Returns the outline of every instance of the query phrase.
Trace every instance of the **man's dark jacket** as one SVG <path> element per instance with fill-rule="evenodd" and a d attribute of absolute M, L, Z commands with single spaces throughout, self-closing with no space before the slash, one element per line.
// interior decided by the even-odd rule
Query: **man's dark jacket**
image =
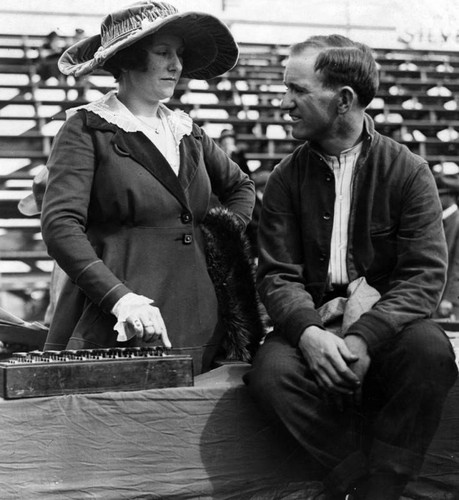
<path fill-rule="evenodd" d="M 365 338 L 371 354 L 415 319 L 430 317 L 437 306 L 444 286 L 447 264 L 447 250 L 441 220 L 442 212 L 434 180 L 426 161 L 395 141 L 376 132 L 371 118 L 365 115 L 365 129 L 362 152 L 355 168 L 352 185 L 352 198 L 348 237 L 347 268 L 350 281 L 362 276 L 383 295 L 375 306 L 350 327 L 346 334 L 357 334 Z M 323 326 L 316 309 L 322 302 L 326 290 L 334 212 L 335 188 L 333 172 L 309 143 L 305 143 L 282 161 L 273 171 L 266 187 L 259 232 L 260 256 L 257 280 L 261 297 L 272 319 L 293 345 L 297 344 L 304 329 L 311 325 Z"/>
<path fill-rule="evenodd" d="M 444 220 L 443 223 L 448 250 L 448 259 L 449 263 L 446 284 L 442 299 L 450 301 L 453 305 L 453 312 L 458 319 L 459 317 L 459 211 L 456 211 Z"/>

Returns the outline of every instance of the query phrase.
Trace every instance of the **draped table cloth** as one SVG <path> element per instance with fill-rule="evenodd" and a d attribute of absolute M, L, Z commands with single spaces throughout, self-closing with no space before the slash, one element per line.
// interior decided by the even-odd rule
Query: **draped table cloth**
<path fill-rule="evenodd" d="M 196 377 L 194 387 L 112 392 L 0 401 L 0 499 L 105 499 L 197 499 L 272 500 L 276 499 L 305 500 L 319 488 L 314 469 L 293 442 L 278 434 L 254 405 L 241 378 L 249 365 L 237 363 L 224 365 L 204 375 Z M 455 385 L 449 396 L 442 422 L 426 459 L 420 479 L 408 486 L 406 498 L 445 499 L 459 499 L 459 384 Z"/>

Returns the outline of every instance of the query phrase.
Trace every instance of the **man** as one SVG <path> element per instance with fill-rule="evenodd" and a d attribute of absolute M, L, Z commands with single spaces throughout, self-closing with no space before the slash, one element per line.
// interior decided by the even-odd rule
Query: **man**
<path fill-rule="evenodd" d="M 219 141 L 220 146 L 225 152 L 233 161 L 237 163 L 243 172 L 250 176 L 251 172 L 248 166 L 247 161 L 245 154 L 243 150 L 239 148 L 236 142 L 236 136 L 235 132 L 231 129 L 223 129 L 220 134 Z"/>
<path fill-rule="evenodd" d="M 306 141 L 274 169 L 266 187 L 259 230 L 260 258 L 257 278 L 260 295 L 275 326 L 257 354 L 247 380 L 252 394 L 267 414 L 280 422 L 325 469 L 323 498 L 345 498 L 347 494 L 364 500 L 398 499 L 410 479 L 419 471 L 424 455 L 438 425 L 444 400 L 457 375 L 453 350 L 443 330 L 429 318 L 437 306 L 446 276 L 446 246 L 441 224 L 441 210 L 434 179 L 425 161 L 394 141 L 378 134 L 365 110 L 377 92 L 378 78 L 375 61 L 369 48 L 338 35 L 313 37 L 292 47 L 285 71 L 286 92 L 281 108 L 291 115 L 294 138 Z M 357 305 L 372 297 L 378 297 L 339 336 L 326 326 L 321 306 L 335 299 L 350 302 L 355 289 L 360 290 Z"/>
<path fill-rule="evenodd" d="M 457 198 L 459 194 L 459 167 L 456 163 L 446 162 L 445 163 L 434 165 L 432 169 L 437 186 L 443 211 L 443 224 L 448 250 L 448 268 L 446 284 L 436 315 L 437 317 L 453 320 L 459 319 L 459 214 L 457 202 Z"/>

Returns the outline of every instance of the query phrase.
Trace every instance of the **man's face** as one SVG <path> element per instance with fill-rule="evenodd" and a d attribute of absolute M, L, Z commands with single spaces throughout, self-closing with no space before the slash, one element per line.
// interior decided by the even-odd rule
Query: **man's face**
<path fill-rule="evenodd" d="M 337 92 L 323 87 L 320 77 L 320 73 L 314 73 L 314 62 L 320 50 L 313 48 L 309 48 L 304 51 L 289 58 L 285 69 L 284 80 L 287 89 L 282 101 L 281 108 L 288 111 L 293 123 L 292 134 L 294 138 L 301 140 L 311 140 L 320 144 L 331 137 L 333 133 L 335 120 L 337 116 Z"/>

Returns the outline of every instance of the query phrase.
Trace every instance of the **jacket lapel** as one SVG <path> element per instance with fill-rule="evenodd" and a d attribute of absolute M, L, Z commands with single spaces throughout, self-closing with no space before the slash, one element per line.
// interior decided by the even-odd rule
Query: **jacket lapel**
<path fill-rule="evenodd" d="M 190 142 L 189 136 L 185 136 L 180 143 L 180 161 L 179 180 L 184 190 L 187 191 L 198 170 L 201 148 L 194 147 L 195 141 Z M 202 142 L 202 135 L 199 129 L 193 127 L 192 136 L 196 140 Z"/>
<path fill-rule="evenodd" d="M 114 125 L 107 122 L 92 112 L 87 112 L 87 125 L 101 130 L 110 130 L 114 132 L 112 143 L 118 154 L 131 157 L 141 165 L 169 190 L 172 195 L 184 206 L 188 208 L 188 204 L 185 192 L 180 182 L 167 161 L 155 145 L 141 132 L 125 132 Z M 185 157 L 181 148 L 181 170 L 186 168 L 183 162 Z"/>
<path fill-rule="evenodd" d="M 121 154 L 129 155 L 148 171 L 171 192 L 171 194 L 179 200 L 182 205 L 188 207 L 187 200 L 183 189 L 177 177 L 168 162 L 152 142 L 141 132 L 132 132 L 128 133 L 121 131 L 117 131 L 112 140 L 115 148 Z"/>

